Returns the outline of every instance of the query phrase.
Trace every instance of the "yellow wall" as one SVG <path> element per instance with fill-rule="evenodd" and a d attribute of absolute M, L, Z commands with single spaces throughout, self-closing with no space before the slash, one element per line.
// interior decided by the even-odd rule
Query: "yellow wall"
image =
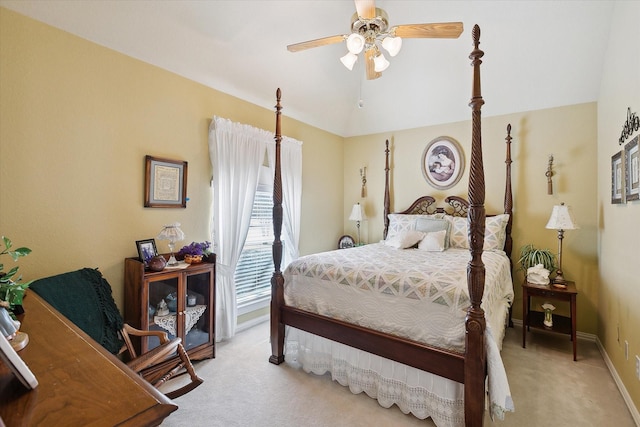
<path fill-rule="evenodd" d="M 579 331 L 593 334 L 597 333 L 597 316 L 598 278 L 596 224 L 596 198 L 593 190 L 596 184 L 596 103 L 589 103 L 572 106 L 484 118 L 482 123 L 486 190 L 486 208 L 488 213 L 502 213 L 505 177 L 506 125 L 512 123 L 512 177 L 514 204 L 514 218 L 512 234 L 514 241 L 512 260 L 516 264 L 520 248 L 528 243 L 557 252 L 557 231 L 544 229 L 553 206 L 562 202 L 572 206 L 581 230 L 566 231 L 563 243 L 563 269 L 567 279 L 574 280 L 580 293 L 577 318 Z M 419 195 L 430 194 L 441 200 L 447 195 L 467 196 L 471 140 L 471 121 L 347 139 L 345 145 L 345 218 L 351 206 L 358 200 L 364 205 L 369 219 L 361 225 L 363 240 L 373 242 L 381 239 L 383 230 L 384 141 L 389 138 L 391 155 L 392 212 L 406 209 Z M 437 136 L 448 136 L 457 140 L 465 151 L 465 172 L 459 183 L 449 190 L 437 190 L 431 187 L 422 175 L 421 164 L 424 147 Z M 514 282 L 516 294 L 513 311 L 513 318 L 522 319 L 522 293 L 519 285 L 523 278 L 522 272 L 516 271 Z M 546 169 L 550 153 L 554 155 L 553 195 L 547 195 Z M 367 166 L 367 197 L 361 200 L 359 168 Z M 355 236 L 355 225 L 345 219 L 345 229 Z M 568 307 L 558 306 L 558 313 L 568 312 Z M 485 100 L 490 101 L 492 94 L 484 93 Z"/>
<path fill-rule="evenodd" d="M 187 236 L 184 244 L 210 239 L 209 222 L 211 200 L 210 180 L 212 173 L 208 153 L 208 125 L 213 114 L 268 130 L 275 130 L 274 111 L 258 107 L 7 10 L 0 7 L 0 233 L 12 239 L 16 246 L 29 246 L 34 253 L 18 261 L 25 281 L 84 267 L 99 267 L 113 287 L 115 300 L 122 308 L 123 258 L 137 255 L 135 241 L 155 237 L 164 223 L 180 222 Z M 303 254 L 333 248 L 342 230 L 342 199 L 325 188 L 342 189 L 342 151 L 343 139 L 286 117 L 287 94 L 283 93 L 283 134 L 303 141 L 303 186 L 301 248 Z M 188 204 L 186 209 L 143 208 L 144 158 L 146 154 L 188 161 Z M 159 252 L 169 251 L 165 241 L 157 241 Z M 317 224 L 323 224 L 324 233 L 315 233 Z M 0 261 L 12 265 L 9 257 Z"/>
<path fill-rule="evenodd" d="M 598 336 L 636 407 L 640 409 L 640 382 L 635 373 L 635 355 L 640 356 L 640 314 L 638 307 L 640 300 L 640 275 L 637 270 L 640 257 L 640 201 L 617 205 L 611 204 L 611 157 L 625 147 L 618 144 L 623 125 L 627 119 L 627 107 L 640 116 L 640 47 L 637 42 L 640 17 L 640 2 L 616 2 L 598 104 L 598 128 L 597 203 L 599 242 L 599 265 L 601 273 L 599 292 L 599 311 Z M 624 340 L 629 341 L 629 360 L 625 359 Z M 637 130 L 633 136 L 640 134 Z"/>

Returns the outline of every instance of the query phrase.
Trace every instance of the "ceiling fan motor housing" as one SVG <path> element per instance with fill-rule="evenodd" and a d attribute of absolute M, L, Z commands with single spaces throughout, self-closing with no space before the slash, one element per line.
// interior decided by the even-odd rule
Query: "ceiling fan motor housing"
<path fill-rule="evenodd" d="M 370 19 L 362 18 L 358 16 L 357 11 L 352 17 L 352 33 L 356 33 L 362 35 L 366 40 L 368 44 L 373 44 L 379 35 L 387 35 L 386 33 L 389 26 L 387 13 L 383 10 L 379 8 L 376 8 L 376 16 Z"/>

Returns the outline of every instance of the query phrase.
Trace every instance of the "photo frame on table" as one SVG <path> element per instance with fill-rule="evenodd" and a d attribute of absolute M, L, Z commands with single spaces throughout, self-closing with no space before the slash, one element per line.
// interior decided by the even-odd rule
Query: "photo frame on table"
<path fill-rule="evenodd" d="M 436 189 L 448 189 L 452 187 L 461 179 L 464 169 L 464 153 L 460 144 L 455 139 L 445 136 L 440 136 L 429 142 L 425 148 L 422 155 L 422 173 L 427 182 Z"/>
<path fill-rule="evenodd" d="M 338 244 L 338 248 L 341 249 L 351 248 L 355 246 L 355 241 L 352 236 L 346 235 L 344 235 L 340 237 Z"/>
<path fill-rule="evenodd" d="M 611 165 L 612 172 L 611 185 L 611 204 L 620 204 L 624 202 L 624 173 L 623 150 L 617 153 L 612 156 Z"/>
<path fill-rule="evenodd" d="M 156 208 L 186 208 L 187 176 L 188 165 L 186 161 L 175 160 L 159 158 L 147 155 L 145 158 L 145 173 L 144 206 Z"/>
<path fill-rule="evenodd" d="M 625 168 L 624 166 L 625 176 L 625 198 L 626 202 L 640 200 L 640 164 L 639 145 L 640 135 L 638 135 L 625 145 L 624 152 Z"/>
<path fill-rule="evenodd" d="M 147 239 L 143 240 L 136 241 L 136 244 L 139 258 L 146 266 L 149 259 L 154 257 L 158 255 L 156 244 L 154 239 Z"/>
<path fill-rule="evenodd" d="M 4 336 L 0 336 L 0 359 L 28 390 L 35 389 L 38 385 L 38 381 L 30 369 L 13 348 L 11 344 Z"/>

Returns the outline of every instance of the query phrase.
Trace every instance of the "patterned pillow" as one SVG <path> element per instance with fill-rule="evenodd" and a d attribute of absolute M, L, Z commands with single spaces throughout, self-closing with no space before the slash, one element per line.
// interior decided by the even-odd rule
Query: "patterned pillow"
<path fill-rule="evenodd" d="M 483 250 L 489 251 L 492 250 L 503 250 L 506 237 L 506 228 L 509 218 L 509 214 L 501 214 L 485 218 L 485 234 Z M 469 249 L 467 217 L 457 217 L 447 216 L 446 218 L 451 223 L 450 242 L 449 240 L 450 247 Z"/>
<path fill-rule="evenodd" d="M 401 214 L 388 214 L 389 222 L 389 226 L 387 236 L 387 240 L 388 240 L 396 236 L 400 233 L 404 231 L 416 230 L 416 220 L 422 218 L 441 218 L 444 216 L 441 214 L 423 215 Z"/>

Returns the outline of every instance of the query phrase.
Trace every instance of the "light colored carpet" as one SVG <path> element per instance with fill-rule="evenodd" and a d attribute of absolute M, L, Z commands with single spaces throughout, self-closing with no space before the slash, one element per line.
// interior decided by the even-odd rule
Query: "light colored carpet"
<path fill-rule="evenodd" d="M 164 421 L 163 427 L 193 426 L 256 427 L 329 426 L 336 427 L 418 426 L 426 427 L 435 425 L 431 420 L 420 420 L 411 415 L 405 415 L 395 406 L 385 410 L 365 394 L 354 395 L 348 389 L 331 380 L 330 375 L 318 376 L 306 373 L 294 365 L 286 363 L 278 366 L 267 363 L 270 352 L 268 323 L 263 323 L 237 334 L 232 341 L 216 344 L 216 359 L 196 362 L 196 371 L 206 381 L 198 388 L 174 401 L 180 408 Z M 549 426 L 601 426 L 634 427 L 635 423 L 606 366 L 594 342 L 578 340 L 578 361 L 573 363 L 571 341 L 566 337 L 537 331 L 527 335 L 527 349 L 522 348 L 522 329 L 517 326 L 507 330 L 502 353 L 515 405 L 516 412 L 506 414 L 504 421 L 493 422 L 486 416 L 484 424 L 508 427 Z"/>

